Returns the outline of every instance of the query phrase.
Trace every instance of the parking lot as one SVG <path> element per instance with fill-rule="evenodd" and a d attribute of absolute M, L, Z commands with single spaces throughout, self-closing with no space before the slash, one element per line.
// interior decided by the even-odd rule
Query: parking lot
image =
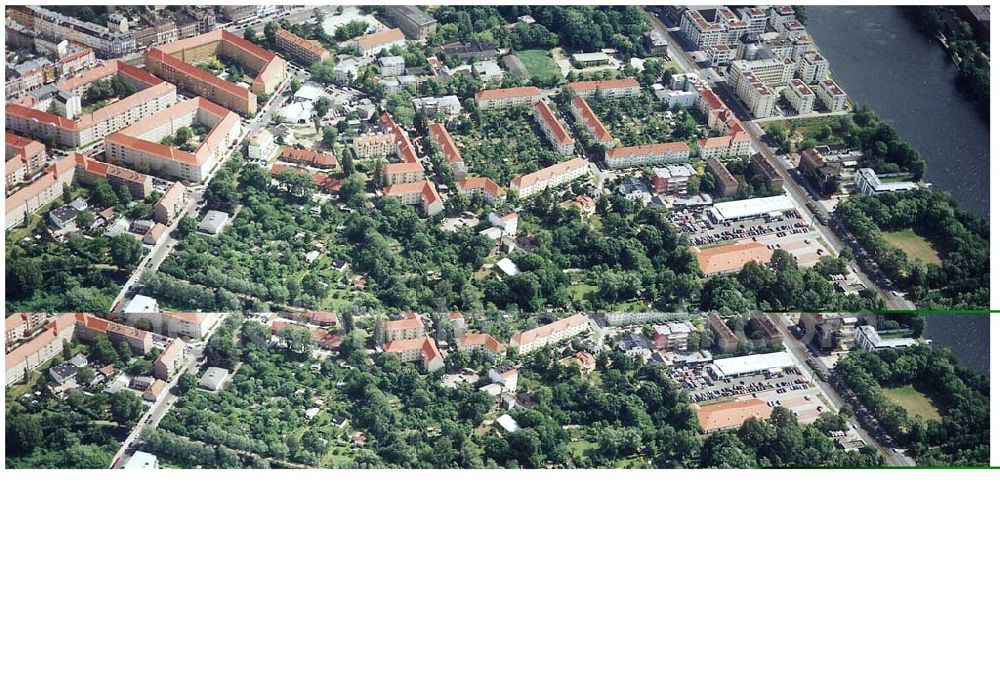
<path fill-rule="evenodd" d="M 670 371 L 670 377 L 679 383 L 693 403 L 706 403 L 743 396 L 754 396 L 772 407 L 784 407 L 794 412 L 799 422 L 808 423 L 814 421 L 822 413 L 829 410 L 830 406 L 823 400 L 819 390 L 810 384 L 797 367 L 789 367 L 777 373 L 767 373 L 720 379 L 715 378 L 708 365 L 676 367 Z"/>
<path fill-rule="evenodd" d="M 700 247 L 728 243 L 744 239 L 753 239 L 773 250 L 782 249 L 793 255 L 801 266 L 808 267 L 832 252 L 818 231 L 811 230 L 798 211 L 789 211 L 776 218 L 760 218 L 723 223 L 715 223 L 706 213 L 686 210 L 673 213 L 669 218 L 677 227 L 689 235 L 692 245 Z"/>

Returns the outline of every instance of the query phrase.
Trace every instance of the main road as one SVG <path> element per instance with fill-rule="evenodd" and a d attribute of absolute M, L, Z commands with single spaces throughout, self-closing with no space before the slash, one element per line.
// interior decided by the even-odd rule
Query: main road
<path fill-rule="evenodd" d="M 774 168 L 783 178 L 785 188 L 812 226 L 817 229 L 834 252 L 839 252 L 845 246 L 829 227 L 818 220 L 810 208 L 811 196 L 795 179 L 788 170 L 789 163 L 778 158 L 774 152 L 763 140 L 763 130 L 751 120 L 743 120 L 743 124 L 752 141 L 752 147 L 771 163 Z M 674 33 L 665 26 L 655 14 L 646 9 L 647 15 L 653 24 L 667 40 L 672 58 L 683 67 L 686 72 L 696 73 L 708 84 L 715 84 L 716 80 L 713 71 L 701 68 L 694 62 L 677 39 Z M 889 309 L 914 309 L 914 304 L 881 286 L 866 274 L 855 264 L 855 272 L 861 283 L 874 289 Z"/>

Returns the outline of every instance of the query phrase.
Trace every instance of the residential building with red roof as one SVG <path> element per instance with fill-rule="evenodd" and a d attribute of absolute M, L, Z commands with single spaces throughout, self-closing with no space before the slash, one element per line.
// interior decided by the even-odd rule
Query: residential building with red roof
<path fill-rule="evenodd" d="M 533 111 L 535 120 L 549 141 L 557 152 L 564 156 L 571 156 L 574 150 L 575 141 L 560 120 L 546 101 L 540 100 L 533 104 Z"/>
<path fill-rule="evenodd" d="M 308 65 L 328 59 L 330 55 L 329 51 L 321 44 L 315 41 L 303 38 L 283 28 L 279 27 L 275 32 L 274 37 L 275 43 L 279 49 L 286 51 L 297 59 Z"/>
<path fill-rule="evenodd" d="M 574 97 L 570 103 L 570 108 L 579 123 L 581 123 L 597 142 L 605 147 L 612 147 L 617 141 L 596 115 L 583 97 Z"/>
<path fill-rule="evenodd" d="M 432 372 L 444 367 L 444 359 L 431 337 L 418 337 L 409 339 L 391 341 L 385 344 L 383 348 L 385 353 L 395 355 L 403 362 L 419 362 L 425 372 Z"/>
<path fill-rule="evenodd" d="M 387 30 L 371 34 L 362 35 L 353 40 L 353 45 L 362 56 L 368 57 L 376 55 L 383 49 L 387 49 L 396 46 L 401 46 L 405 45 L 405 35 L 398 27 Z"/>
<path fill-rule="evenodd" d="M 543 98 L 543 92 L 536 87 L 522 87 L 498 89 L 489 89 L 478 92 L 475 96 L 476 107 L 480 110 L 487 110 L 497 108 L 505 108 L 524 105 L 531 105 Z"/>
<path fill-rule="evenodd" d="M 567 340 L 587 330 L 589 325 L 587 317 L 583 314 L 577 314 L 546 325 L 516 333 L 510 338 L 510 346 L 514 348 L 518 355 L 522 355 L 547 346 Z"/>
<path fill-rule="evenodd" d="M 411 183 L 422 181 L 425 177 L 423 166 L 418 162 L 391 162 L 385 165 L 385 174 L 389 185 Z"/>
<path fill-rule="evenodd" d="M 168 382 L 175 374 L 184 359 L 185 351 L 185 342 L 179 338 L 175 338 L 154 361 L 154 373 L 158 378 Z"/>
<path fill-rule="evenodd" d="M 398 199 L 405 205 L 420 205 L 424 216 L 433 216 L 443 211 L 443 202 L 433 182 L 427 179 L 414 182 L 390 185 L 384 189 L 384 195 Z"/>
<path fill-rule="evenodd" d="M 385 321 L 384 326 L 385 341 L 389 342 L 420 337 L 425 334 L 424 325 L 418 316 L 409 316 L 401 319 Z"/>
<path fill-rule="evenodd" d="M 279 159 L 284 161 L 311 167 L 325 169 L 336 169 L 339 165 L 337 158 L 330 153 L 285 146 L 280 152 Z"/>
<path fill-rule="evenodd" d="M 489 334 L 483 333 L 474 333 L 456 338 L 457 349 L 461 352 L 480 352 L 494 359 L 505 352 L 506 346 Z"/>
<path fill-rule="evenodd" d="M 510 188 L 516 191 L 523 199 L 549 187 L 560 186 L 590 174 L 590 164 L 584 158 L 579 157 L 544 168 L 535 172 L 517 177 L 510 183 Z"/>
<path fill-rule="evenodd" d="M 185 195 L 186 189 L 184 185 L 179 182 L 174 182 L 157 201 L 154 205 L 154 219 L 162 224 L 166 224 L 183 211 L 185 202 Z"/>
<path fill-rule="evenodd" d="M 460 181 L 465 178 L 467 172 L 465 164 L 460 152 L 443 123 L 433 122 L 428 125 L 428 133 L 431 139 L 442 154 L 449 165 L 456 181 Z"/>
<path fill-rule="evenodd" d="M 609 148 L 605 152 L 605 163 L 612 168 L 651 166 L 655 165 L 681 163 L 688 161 L 691 153 L 690 147 L 684 142 L 669 142 L 634 146 Z"/>
<path fill-rule="evenodd" d="M 46 159 L 46 151 L 44 145 L 37 141 L 5 131 L 6 186 L 10 188 L 28 179 L 44 166 Z"/>
<path fill-rule="evenodd" d="M 634 77 L 616 79 L 572 82 L 566 85 L 574 95 L 580 97 L 617 98 L 629 96 L 638 96 L 641 92 L 640 83 Z"/>
<path fill-rule="evenodd" d="M 27 377 L 31 372 L 50 360 L 61 354 L 63 344 L 71 342 L 75 327 L 75 319 L 73 314 L 62 314 L 45 327 L 42 332 L 5 354 L 6 387 Z"/>
<path fill-rule="evenodd" d="M 486 177 L 468 177 L 458 183 L 459 191 L 467 195 L 481 194 L 491 206 L 506 195 L 506 190 L 490 178 Z"/>

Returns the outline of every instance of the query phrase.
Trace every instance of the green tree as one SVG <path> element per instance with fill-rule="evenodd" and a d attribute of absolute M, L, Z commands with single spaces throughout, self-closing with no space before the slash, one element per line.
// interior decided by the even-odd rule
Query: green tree
<path fill-rule="evenodd" d="M 5 448 L 7 453 L 16 455 L 23 454 L 29 454 L 42 443 L 43 433 L 39 417 L 32 415 L 9 415 L 6 420 L 6 444 Z"/>

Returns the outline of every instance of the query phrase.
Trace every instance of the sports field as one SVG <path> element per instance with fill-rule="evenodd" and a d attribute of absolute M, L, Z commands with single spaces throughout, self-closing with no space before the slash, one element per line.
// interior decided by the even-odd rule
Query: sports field
<path fill-rule="evenodd" d="M 542 79 L 553 78 L 558 81 L 562 81 L 562 74 L 546 49 L 529 49 L 515 52 L 517 56 L 521 61 L 530 73 L 533 79 Z"/>

